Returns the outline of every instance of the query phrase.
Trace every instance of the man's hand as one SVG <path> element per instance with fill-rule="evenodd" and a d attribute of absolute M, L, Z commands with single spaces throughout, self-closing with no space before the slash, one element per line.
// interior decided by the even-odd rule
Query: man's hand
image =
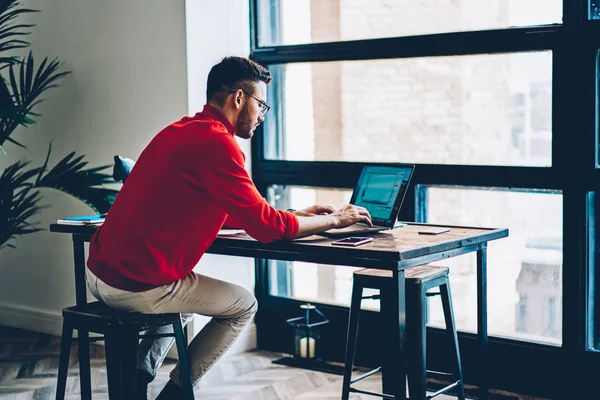
<path fill-rule="evenodd" d="M 292 212 L 297 216 L 308 217 L 316 215 L 333 214 L 335 211 L 332 207 L 328 206 L 319 205 L 316 205 L 300 210 Z"/>
<path fill-rule="evenodd" d="M 337 219 L 335 228 L 343 228 L 352 225 L 356 223 L 363 223 L 368 225 L 373 226 L 370 215 L 367 209 L 363 207 L 350 204 L 347 204 L 331 214 Z"/>
<path fill-rule="evenodd" d="M 334 228 L 342 228 L 360 222 L 372 226 L 371 217 L 368 211 L 363 207 L 348 204 L 332 212 L 330 207 L 316 206 L 310 207 L 300 212 L 310 212 L 314 213 L 307 216 L 297 214 L 298 212 L 293 213 L 298 216 L 299 230 L 296 238 L 306 237 L 318 233 Z"/>

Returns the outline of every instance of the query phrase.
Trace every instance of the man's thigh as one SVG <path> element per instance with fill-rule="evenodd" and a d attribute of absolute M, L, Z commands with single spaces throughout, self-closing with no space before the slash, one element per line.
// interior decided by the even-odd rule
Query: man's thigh
<path fill-rule="evenodd" d="M 185 313 L 194 313 L 214 317 L 234 317 L 245 311 L 256 308 L 256 299 L 249 291 L 238 285 L 192 272 L 190 274 L 171 285 L 158 288 L 144 292 L 144 296 L 155 313 L 168 313 L 172 312 Z"/>

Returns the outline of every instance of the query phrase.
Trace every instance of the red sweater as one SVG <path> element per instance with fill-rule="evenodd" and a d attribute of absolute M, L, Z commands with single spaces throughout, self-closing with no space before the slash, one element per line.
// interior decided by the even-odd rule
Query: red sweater
<path fill-rule="evenodd" d="M 110 210 L 103 225 L 98 229 L 90 244 L 87 267 L 105 283 L 119 289 L 136 292 L 170 284 L 190 273 L 210 246 L 228 217 L 254 238 L 265 243 L 277 240 L 294 238 L 298 231 L 298 220 L 292 213 L 278 210 L 269 205 L 257 190 L 244 167 L 245 157 L 234 137 L 234 127 L 218 109 L 207 105 L 202 112 L 174 123 L 157 134 L 141 154 Z"/>

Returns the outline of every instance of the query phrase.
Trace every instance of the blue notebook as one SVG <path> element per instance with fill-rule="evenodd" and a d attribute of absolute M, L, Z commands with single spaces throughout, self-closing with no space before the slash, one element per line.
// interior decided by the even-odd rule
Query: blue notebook
<path fill-rule="evenodd" d="M 96 215 L 78 216 L 68 217 L 61 219 L 57 220 L 57 224 L 72 225 L 81 225 L 100 224 L 104 222 L 106 214 L 94 214 Z"/>

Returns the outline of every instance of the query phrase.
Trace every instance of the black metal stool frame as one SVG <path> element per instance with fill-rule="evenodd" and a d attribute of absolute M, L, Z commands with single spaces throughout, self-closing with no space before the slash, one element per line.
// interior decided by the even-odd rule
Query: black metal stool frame
<path fill-rule="evenodd" d="M 458 338 L 454 318 L 448 274 L 424 282 L 412 283 L 407 279 L 406 283 L 407 297 L 407 344 L 409 364 L 407 370 L 410 399 L 415 400 L 431 399 L 454 388 L 458 388 L 458 400 L 465 400 L 464 384 L 458 342 Z M 393 395 L 373 392 L 352 388 L 353 384 L 378 372 L 383 368 L 379 367 L 353 379 L 352 375 L 362 299 L 380 298 L 382 311 L 386 308 L 389 301 L 389 294 L 392 289 L 392 279 L 381 277 L 363 275 L 358 278 L 355 274 L 354 278 L 347 337 L 345 369 L 342 393 L 342 400 L 348 400 L 350 391 L 390 399 L 396 399 Z M 426 370 L 426 323 L 427 297 L 441 295 L 447 333 L 455 351 L 456 373 L 447 373 L 436 371 Z M 445 378 L 454 377 L 456 381 L 428 396 L 426 392 L 426 379 L 427 375 Z M 380 295 L 362 297 L 364 288 L 380 289 Z M 435 293 L 427 293 L 428 290 L 439 286 L 441 292 Z"/>
<path fill-rule="evenodd" d="M 85 280 L 85 250 L 84 243 L 90 241 L 92 234 L 73 234 L 74 265 L 76 306 L 63 309 L 63 324 L 56 396 L 57 400 L 64 399 L 66 386 L 68 365 L 70 356 L 70 345 L 74 339 L 78 342 L 81 400 L 92 400 L 89 343 L 99 341 L 105 341 L 107 376 L 109 384 L 109 398 L 114 399 L 133 399 L 137 388 L 137 347 L 140 338 L 175 337 L 184 386 L 187 399 L 194 399 L 193 388 L 186 351 L 188 339 L 179 314 L 152 314 L 124 313 L 113 310 L 104 305 L 101 314 L 89 313 L 86 317 L 84 309 L 97 307 L 100 302 L 88 303 Z M 172 324 L 175 331 L 171 334 L 153 335 L 140 335 L 140 332 L 149 328 L 162 326 Z M 104 336 L 89 338 L 89 332 L 99 333 Z M 74 329 L 78 329 L 78 338 L 72 339 Z M 113 315 L 109 323 L 105 318 L 107 313 Z"/>

